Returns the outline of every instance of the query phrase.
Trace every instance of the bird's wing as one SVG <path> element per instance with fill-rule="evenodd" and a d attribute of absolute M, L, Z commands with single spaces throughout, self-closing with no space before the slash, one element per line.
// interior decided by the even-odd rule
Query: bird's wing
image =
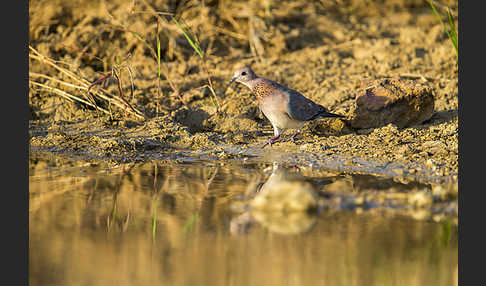
<path fill-rule="evenodd" d="M 306 121 L 311 120 L 315 118 L 320 114 L 327 111 L 324 107 L 320 105 L 315 103 L 298 92 L 294 90 L 286 88 L 288 95 L 289 100 L 287 106 L 287 113 L 289 114 L 290 118 L 301 121 Z"/>

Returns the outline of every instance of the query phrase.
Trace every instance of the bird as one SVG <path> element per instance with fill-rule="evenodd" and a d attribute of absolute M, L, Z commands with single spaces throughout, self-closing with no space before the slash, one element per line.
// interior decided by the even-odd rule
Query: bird
<path fill-rule="evenodd" d="M 229 82 L 229 86 L 234 82 L 240 83 L 248 87 L 257 99 L 260 110 L 270 122 L 274 130 L 274 136 L 267 141 L 262 147 L 263 148 L 268 145 L 272 146 L 279 139 L 282 132 L 287 129 L 297 129 L 295 133 L 292 135 L 291 139 L 295 144 L 295 138 L 301 131 L 306 122 L 319 118 L 343 118 L 345 116 L 329 112 L 325 107 L 312 101 L 300 93 L 296 91 L 271 80 L 257 76 L 250 66 L 244 66 L 237 69 Z"/>

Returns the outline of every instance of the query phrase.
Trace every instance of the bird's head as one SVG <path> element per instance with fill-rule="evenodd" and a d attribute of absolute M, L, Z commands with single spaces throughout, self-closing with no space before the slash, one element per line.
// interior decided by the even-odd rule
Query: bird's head
<path fill-rule="evenodd" d="M 253 71 L 249 66 L 243 66 L 245 67 L 238 68 L 235 72 L 232 79 L 230 80 L 229 84 L 233 83 L 235 81 L 239 83 L 241 83 L 249 87 L 249 82 L 257 77 L 255 73 Z"/>

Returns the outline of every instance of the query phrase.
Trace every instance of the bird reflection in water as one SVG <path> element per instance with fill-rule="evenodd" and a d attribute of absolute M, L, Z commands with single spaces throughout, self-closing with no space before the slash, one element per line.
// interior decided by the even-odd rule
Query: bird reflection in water
<path fill-rule="evenodd" d="M 278 163 L 274 161 L 272 172 L 266 181 L 262 184 L 253 184 L 247 195 L 249 201 L 246 205 L 247 210 L 238 216 L 232 219 L 230 226 L 231 233 L 235 235 L 242 234 L 246 234 L 253 225 L 257 223 L 266 228 L 271 232 L 288 235 L 296 234 L 308 231 L 315 225 L 319 211 L 318 202 L 318 198 L 315 187 L 300 174 L 294 171 L 280 167 Z"/>

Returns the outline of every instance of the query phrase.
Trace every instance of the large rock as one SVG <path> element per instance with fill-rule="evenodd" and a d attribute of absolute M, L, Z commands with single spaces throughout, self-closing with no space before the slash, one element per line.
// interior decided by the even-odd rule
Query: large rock
<path fill-rule="evenodd" d="M 390 123 L 394 124 L 399 128 L 407 127 L 420 124 L 426 120 L 430 119 L 434 110 L 434 98 L 432 88 L 425 84 L 418 83 L 412 80 L 398 79 L 377 79 L 362 82 L 356 96 L 356 108 L 350 120 L 351 127 L 356 128 L 374 128 L 383 126 Z"/>

